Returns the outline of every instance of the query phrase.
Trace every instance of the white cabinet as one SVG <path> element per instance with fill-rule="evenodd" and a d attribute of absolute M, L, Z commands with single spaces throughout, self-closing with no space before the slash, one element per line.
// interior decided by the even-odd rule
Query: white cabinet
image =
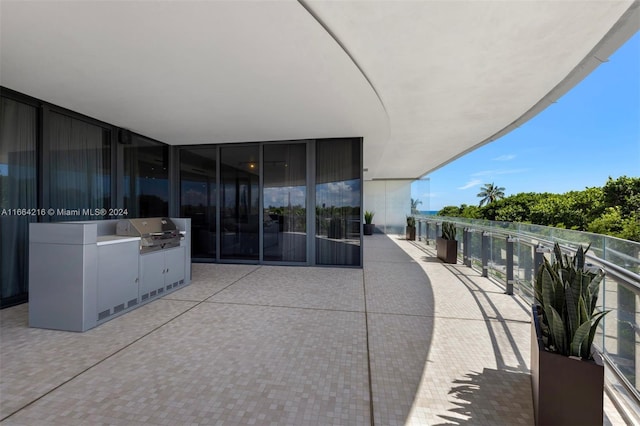
<path fill-rule="evenodd" d="M 140 255 L 140 237 L 115 236 L 118 219 L 78 222 L 31 223 L 29 235 L 29 326 L 34 327 L 72 331 L 85 331 L 136 308 L 143 303 L 178 289 L 190 283 L 191 275 L 190 246 L 190 219 L 174 218 L 174 222 L 183 236 L 180 247 Z"/>
<path fill-rule="evenodd" d="M 148 300 L 162 295 L 185 283 L 185 247 L 176 247 L 176 248 L 149 253 L 140 256 L 140 285 L 139 289 L 140 301 L 144 302 Z"/>
<path fill-rule="evenodd" d="M 139 267 L 138 263 L 139 253 L 139 240 L 98 246 L 97 310 L 98 314 L 97 320 L 101 321 L 138 304 L 139 290 Z"/>
<path fill-rule="evenodd" d="M 165 274 L 165 286 L 168 291 L 170 286 L 173 288 L 185 283 L 185 250 L 182 246 L 174 249 L 168 250 L 165 253 L 165 265 L 166 269 Z"/>

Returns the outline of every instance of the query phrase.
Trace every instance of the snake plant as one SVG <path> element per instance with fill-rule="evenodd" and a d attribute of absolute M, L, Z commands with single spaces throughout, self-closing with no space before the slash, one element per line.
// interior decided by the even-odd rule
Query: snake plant
<path fill-rule="evenodd" d="M 374 218 L 375 213 L 371 211 L 365 211 L 364 215 L 365 223 L 368 224 L 372 224 L 373 216 Z"/>
<path fill-rule="evenodd" d="M 443 222 L 442 225 L 442 238 L 448 240 L 455 240 L 456 236 L 456 228 L 454 223 L 450 222 Z"/>
<path fill-rule="evenodd" d="M 585 256 L 590 246 L 584 250 L 580 246 L 572 257 L 562 253 L 560 246 L 556 243 L 554 247 L 555 260 L 551 263 L 545 258 L 537 272 L 534 289 L 536 302 L 542 307 L 542 319 L 541 324 L 544 344 L 547 350 L 567 356 L 574 356 L 586 359 L 593 359 L 591 348 L 599 322 L 608 311 L 602 312 L 596 312 L 596 307 L 600 284 L 604 276 L 604 272 L 600 269 L 594 272 L 585 266 Z"/>

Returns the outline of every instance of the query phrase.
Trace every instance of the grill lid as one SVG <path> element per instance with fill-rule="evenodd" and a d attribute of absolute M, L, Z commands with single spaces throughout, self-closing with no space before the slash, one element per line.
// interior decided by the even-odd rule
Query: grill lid
<path fill-rule="evenodd" d="M 153 236 L 164 236 L 168 234 L 177 234 L 177 229 L 174 223 L 168 218 L 157 218 L 141 218 L 120 220 L 117 224 L 116 231 L 117 235 L 142 237 Z"/>
<path fill-rule="evenodd" d="M 179 246 L 180 242 L 180 235 L 174 223 L 168 218 L 142 218 L 138 219 L 127 219 L 119 221 L 116 226 L 116 235 L 139 237 L 141 238 L 140 249 L 141 254 L 151 251 L 160 250 Z"/>

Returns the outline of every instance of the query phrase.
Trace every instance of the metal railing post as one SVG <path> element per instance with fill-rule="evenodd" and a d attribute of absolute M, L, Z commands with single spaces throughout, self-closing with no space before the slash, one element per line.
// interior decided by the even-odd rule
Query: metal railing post
<path fill-rule="evenodd" d="M 506 239 L 506 295 L 513 295 L 514 277 L 514 239 L 508 236 Z"/>
<path fill-rule="evenodd" d="M 489 250 L 489 243 L 490 235 L 484 231 L 482 234 L 482 245 L 481 249 L 482 267 L 482 277 L 488 277 Z"/>
<path fill-rule="evenodd" d="M 426 226 L 425 237 L 426 245 L 429 245 L 429 236 L 430 222 L 428 221 L 426 222 Z"/>
<path fill-rule="evenodd" d="M 471 266 L 470 252 L 470 232 L 469 228 L 464 227 L 466 228 L 463 228 L 463 264 L 467 266 Z"/>
<path fill-rule="evenodd" d="M 544 253 L 548 251 L 545 247 L 539 244 L 538 244 L 535 249 L 534 258 L 534 262 L 533 277 L 535 277 L 538 270 L 542 264 L 543 263 Z"/>

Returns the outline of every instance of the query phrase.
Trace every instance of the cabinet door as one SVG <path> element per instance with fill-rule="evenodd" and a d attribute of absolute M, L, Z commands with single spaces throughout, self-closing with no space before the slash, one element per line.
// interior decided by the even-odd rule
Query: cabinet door
<path fill-rule="evenodd" d="M 158 289 L 164 289 L 165 255 L 163 251 L 156 252 L 145 254 L 140 256 L 140 293 L 141 303 L 156 296 Z"/>
<path fill-rule="evenodd" d="M 184 282 L 185 264 L 185 251 L 184 246 L 165 251 L 165 265 L 166 269 L 165 280 L 165 284 L 168 289 L 171 285 L 173 289 Z"/>
<path fill-rule="evenodd" d="M 137 241 L 98 246 L 98 270 L 97 293 L 98 319 L 102 319 L 119 312 L 138 303 L 138 264 L 139 250 Z"/>

